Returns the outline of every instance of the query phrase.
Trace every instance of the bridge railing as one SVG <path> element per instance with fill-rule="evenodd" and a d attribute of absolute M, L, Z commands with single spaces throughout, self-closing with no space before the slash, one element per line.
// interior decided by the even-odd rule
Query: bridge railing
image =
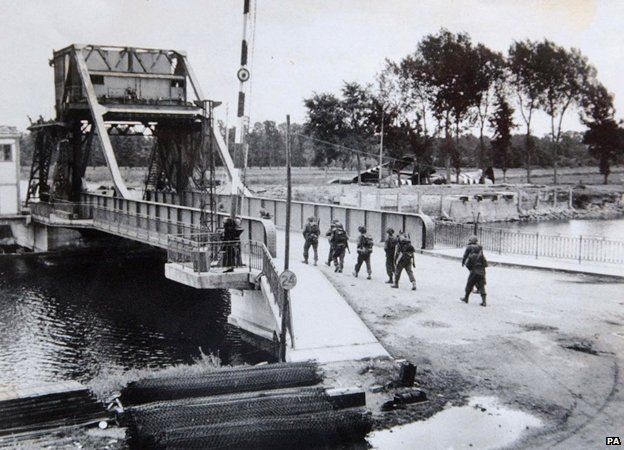
<path fill-rule="evenodd" d="M 184 265 L 197 273 L 205 273 L 214 272 L 223 273 L 223 269 L 232 268 L 243 268 L 250 271 L 254 270 L 265 276 L 281 316 L 284 310 L 284 305 L 287 300 L 287 292 L 280 284 L 278 270 L 270 253 L 264 243 L 253 241 L 221 241 L 219 233 L 197 233 L 190 236 L 169 235 L 167 249 L 168 261 Z M 290 323 L 287 328 L 291 329 Z"/>
<path fill-rule="evenodd" d="M 542 257 L 604 263 L 624 263 L 624 241 L 613 240 L 600 237 L 586 236 L 572 236 L 522 232 L 499 228 L 478 226 L 476 235 L 484 249 L 502 254 L 515 254 L 533 256 L 537 258 Z M 449 223 L 440 221 L 436 223 L 435 241 L 437 246 L 445 246 L 458 248 L 466 245 L 470 236 L 475 234 L 474 225 L 467 224 Z"/>
<path fill-rule="evenodd" d="M 358 227 L 363 224 L 376 241 L 385 241 L 387 228 L 391 227 L 397 230 L 407 230 L 419 247 L 430 249 L 434 247 L 434 222 L 429 216 L 422 214 L 361 208 L 341 205 L 306 202 L 302 201 L 293 201 L 291 205 L 291 230 L 302 229 L 305 225 L 307 219 L 310 215 L 319 218 L 323 228 L 329 228 L 331 220 L 336 219 L 340 220 L 350 237 L 355 239 L 358 234 Z M 240 213 L 252 217 L 260 217 L 260 210 L 263 209 L 271 215 L 273 221 L 277 227 L 285 227 L 286 219 L 286 200 L 248 196 L 240 198 Z M 202 193 L 190 191 L 184 193 L 181 199 L 177 193 L 155 192 L 147 192 L 151 200 L 169 204 L 181 204 L 199 207 L 202 201 Z M 219 193 L 216 204 L 226 206 L 230 205 L 232 196 Z"/>
<path fill-rule="evenodd" d="M 59 220 L 87 220 L 92 218 L 91 208 L 89 204 L 59 201 L 55 202 L 32 202 L 28 205 L 32 216 L 50 220 L 54 219 L 53 215 Z"/>
<path fill-rule="evenodd" d="M 120 229 L 123 230 L 123 226 L 132 226 L 130 232 L 139 234 L 127 236 L 145 240 L 155 241 L 160 247 L 166 247 L 168 234 L 190 237 L 201 229 L 202 219 L 202 209 L 195 207 L 149 201 L 126 199 L 91 193 L 82 193 L 82 203 L 92 205 L 100 211 L 98 227 L 104 227 L 108 230 L 113 231 L 117 224 L 110 221 L 121 220 Z M 239 214 L 245 232 L 241 236 L 241 241 L 254 241 L 263 242 L 272 255 L 276 255 L 276 235 L 275 226 L 271 221 Z M 220 227 L 229 214 L 219 212 L 216 216 L 217 221 L 216 226 Z M 110 219 L 106 218 L 106 211 L 111 211 Z"/>

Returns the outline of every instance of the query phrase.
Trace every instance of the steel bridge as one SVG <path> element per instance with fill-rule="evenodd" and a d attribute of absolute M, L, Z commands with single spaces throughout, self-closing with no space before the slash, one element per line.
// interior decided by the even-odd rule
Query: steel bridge
<path fill-rule="evenodd" d="M 49 230 L 60 229 L 93 230 L 160 248 L 167 252 L 165 276 L 174 281 L 200 289 L 230 289 L 232 307 L 230 322 L 255 336 L 284 345 L 286 359 L 290 361 L 313 359 L 329 361 L 370 357 L 388 357 L 387 353 L 338 292 L 318 269 L 297 263 L 291 264 L 300 278 L 300 286 L 289 293 L 279 283 L 279 261 L 276 257 L 277 233 L 273 221 L 240 215 L 243 231 L 239 241 L 224 241 L 215 233 L 206 232 L 201 226 L 202 208 L 142 200 L 133 200 L 83 192 L 79 202 L 33 202 L 29 205 L 32 221 Z M 219 226 L 229 216 L 224 213 L 217 213 Z M 285 341 L 279 341 L 283 330 L 285 334 Z"/>
<path fill-rule="evenodd" d="M 24 214 L 29 218 L 20 228 L 22 243 L 31 239 L 31 247 L 40 250 L 52 250 L 95 231 L 159 248 L 167 252 L 166 278 L 200 289 L 229 289 L 231 299 L 230 322 L 254 335 L 280 343 L 280 357 L 290 360 L 317 359 L 326 361 L 389 355 L 320 271 L 307 267 L 296 267 L 301 279 L 298 288 L 289 292 L 280 284 L 276 251 L 276 230 L 273 221 L 261 219 L 247 207 L 247 216 L 241 208 L 249 192 L 241 182 L 228 150 L 213 118 L 213 110 L 219 103 L 204 96 L 185 53 L 175 50 L 74 44 L 53 53 L 50 65 L 54 67 L 56 118 L 47 121 L 41 118 L 30 126 L 35 145 Z M 143 138 L 152 143 L 142 199 L 135 199 L 120 173 L 115 144 L 128 137 Z M 113 186 L 112 195 L 88 192 L 84 176 L 94 148 L 102 152 Z M 226 185 L 219 188 L 229 197 L 219 198 L 215 174 L 217 165 L 221 165 L 227 174 Z M 162 193 L 177 193 L 177 202 L 155 201 Z M 233 205 L 228 215 L 217 203 Z M 185 192 L 198 192 L 193 199 L 183 196 Z"/>

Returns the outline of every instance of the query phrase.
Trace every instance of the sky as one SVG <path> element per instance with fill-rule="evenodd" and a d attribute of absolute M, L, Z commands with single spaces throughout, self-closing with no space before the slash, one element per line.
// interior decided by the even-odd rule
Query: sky
<path fill-rule="evenodd" d="M 454 32 L 468 32 L 475 42 L 481 42 L 495 50 L 505 52 L 514 40 L 548 38 L 565 47 L 578 47 L 598 70 L 598 77 L 614 95 L 619 118 L 624 114 L 624 86 L 620 79 L 624 69 L 624 1 L 617 0 L 251 0 L 256 6 L 256 22 L 249 113 L 252 121 L 272 120 L 283 122 L 287 113 L 295 123 L 306 120 L 303 99 L 317 92 L 338 92 L 345 81 L 372 83 L 382 68 L 385 59 L 397 60 L 414 51 L 419 40 L 443 27 Z M 207 98 L 227 102 L 230 126 L 235 125 L 238 70 L 242 32 L 242 0 L 0 0 L 3 24 L 0 28 L 0 124 L 16 126 L 23 131 L 28 124 L 27 116 L 51 118 L 53 114 L 53 72 L 48 63 L 53 51 L 71 43 L 117 45 L 185 50 Z M 564 129 L 583 130 L 574 110 L 564 119 Z M 534 130 L 539 136 L 549 129 L 548 118 L 542 114 L 536 117 Z M 225 120 L 226 104 L 218 108 L 217 116 Z"/>

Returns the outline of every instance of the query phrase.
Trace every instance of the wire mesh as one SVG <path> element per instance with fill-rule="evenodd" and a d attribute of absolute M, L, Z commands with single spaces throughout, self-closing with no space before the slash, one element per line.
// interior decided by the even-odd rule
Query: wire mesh
<path fill-rule="evenodd" d="M 122 392 L 122 401 L 127 404 L 138 404 L 156 401 L 232 393 L 314 385 L 321 381 L 321 375 L 317 364 L 313 362 L 291 364 L 273 364 L 251 368 L 237 368 L 217 370 L 200 375 L 189 376 L 182 378 L 147 378 L 130 383 Z"/>
<path fill-rule="evenodd" d="M 196 399 L 191 402 L 185 401 L 176 401 L 161 403 L 156 407 L 150 405 L 146 408 L 141 406 L 132 408 L 127 411 L 125 422 L 128 426 L 128 432 L 133 442 L 148 443 L 153 436 L 163 432 L 184 428 L 251 419 L 261 417 L 266 418 L 288 416 L 333 410 L 333 405 L 321 389 L 311 389 L 306 391 L 296 392 L 271 392 L 246 396 L 233 396 L 229 395 Z"/>
<path fill-rule="evenodd" d="M 271 417 L 257 417 L 251 419 L 188 427 L 163 431 L 154 435 L 148 447 L 175 449 L 212 448 L 325 448 L 334 447 L 339 444 L 360 440 L 371 430 L 372 422 L 370 414 L 360 408 L 349 410 L 327 411 L 289 416 Z"/>

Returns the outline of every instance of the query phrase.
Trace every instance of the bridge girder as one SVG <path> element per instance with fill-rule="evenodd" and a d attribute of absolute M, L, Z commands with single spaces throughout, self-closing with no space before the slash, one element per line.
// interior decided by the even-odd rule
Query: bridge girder
<path fill-rule="evenodd" d="M 228 174 L 234 194 L 242 186 L 224 141 L 212 121 L 208 121 L 206 104 L 200 86 L 184 52 L 171 50 L 74 44 L 55 52 L 50 63 L 54 68 L 57 128 L 33 124 L 30 130 L 46 138 L 36 139 L 36 153 L 42 155 L 32 163 L 29 198 L 49 191 L 55 198 L 76 199 L 79 195 L 93 140 L 98 142 L 118 196 L 126 199 L 131 195 L 121 174 L 113 143 L 109 136 L 111 125 L 130 122 L 144 125 L 152 131 L 154 142 L 152 161 L 157 160 L 155 187 L 182 193 L 198 172 L 198 164 L 207 159 L 205 154 L 211 147 L 217 152 Z M 59 182 L 53 181 L 51 187 L 48 178 L 51 165 L 58 172 Z M 201 135 L 209 135 L 211 145 L 207 145 Z"/>

